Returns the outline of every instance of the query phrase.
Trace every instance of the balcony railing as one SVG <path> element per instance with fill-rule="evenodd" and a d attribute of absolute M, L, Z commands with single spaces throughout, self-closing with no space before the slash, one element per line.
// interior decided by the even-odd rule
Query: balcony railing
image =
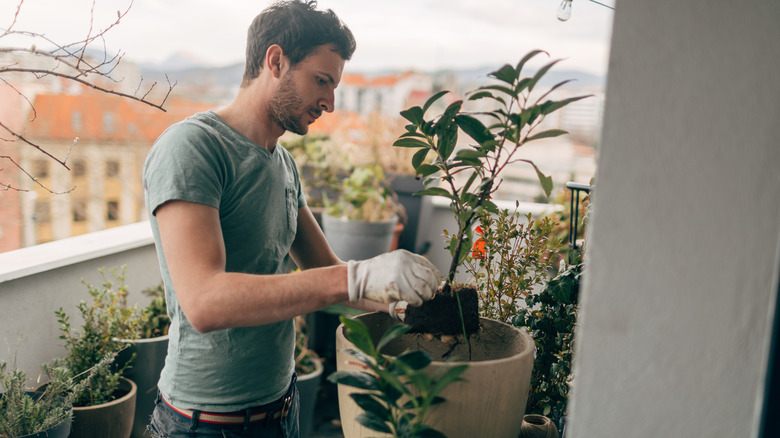
<path fill-rule="evenodd" d="M 130 292 L 129 303 L 145 306 L 149 299 L 139 291 L 160 284 L 161 278 L 149 222 L 142 222 L 60 240 L 0 254 L 0 343 L 0 361 L 14 362 L 32 378 L 40 373 L 40 365 L 65 354 L 54 311 L 61 307 L 79 323 L 76 305 L 88 296 L 83 280 L 94 285 L 103 283 L 98 269 L 126 266 L 126 282 Z M 454 230 L 455 224 L 446 200 L 433 199 L 433 215 L 419 231 L 430 244 L 428 256 L 442 271 L 449 265 L 449 254 L 444 248 L 443 229 Z M 538 216 L 550 210 L 551 205 L 520 203 L 520 211 Z M 514 209 L 515 203 L 498 201 L 500 207 Z"/>

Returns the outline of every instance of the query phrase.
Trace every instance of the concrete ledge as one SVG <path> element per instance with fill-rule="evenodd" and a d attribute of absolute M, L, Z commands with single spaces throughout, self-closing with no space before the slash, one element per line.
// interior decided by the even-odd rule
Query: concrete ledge
<path fill-rule="evenodd" d="M 0 284 L 13 280 L 117 253 L 153 244 L 152 232 L 148 221 L 137 223 L 64 239 L 4 253 L 0 253 Z"/>

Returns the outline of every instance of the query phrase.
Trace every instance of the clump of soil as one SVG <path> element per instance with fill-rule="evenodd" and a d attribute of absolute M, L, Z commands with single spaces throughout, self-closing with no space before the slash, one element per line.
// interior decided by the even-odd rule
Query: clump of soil
<path fill-rule="evenodd" d="M 462 335 L 463 331 L 457 299 L 459 298 L 463 312 L 465 328 L 467 336 L 474 334 L 479 330 L 478 294 L 474 288 L 462 286 L 455 286 L 452 290 L 458 296 L 441 293 L 437 293 L 432 300 L 424 302 L 420 307 L 408 306 L 405 313 L 404 323 L 412 326 L 411 333 L 430 333 L 436 335 Z"/>

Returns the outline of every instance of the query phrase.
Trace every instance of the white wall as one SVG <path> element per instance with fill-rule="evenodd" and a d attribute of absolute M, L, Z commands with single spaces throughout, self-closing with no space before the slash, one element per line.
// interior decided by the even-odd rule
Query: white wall
<path fill-rule="evenodd" d="M 149 222 L 141 222 L 0 254 L 0 362 L 5 361 L 25 371 L 30 379 L 36 377 L 40 371 L 40 365 L 65 353 L 54 311 L 62 307 L 71 319 L 71 324 L 78 332 L 83 321 L 76 307 L 79 302 L 89 298 L 86 287 L 81 283 L 82 279 L 98 287 L 103 281 L 97 269 L 126 266 L 126 280 L 130 293 L 128 300 L 130 304 L 148 305 L 149 298 L 139 292 L 144 289 L 160 285 L 161 279 Z"/>
<path fill-rule="evenodd" d="M 573 394 L 567 438 L 612 437 L 757 437 L 756 419 L 760 409 L 769 336 L 777 290 L 780 227 L 780 2 L 760 2 L 659 0 L 650 2 L 618 2 L 614 23 L 603 129 L 588 245 L 589 251 L 577 338 Z"/>

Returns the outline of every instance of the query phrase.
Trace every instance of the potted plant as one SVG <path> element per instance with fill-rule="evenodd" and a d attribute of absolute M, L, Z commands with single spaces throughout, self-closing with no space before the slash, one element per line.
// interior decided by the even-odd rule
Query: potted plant
<path fill-rule="evenodd" d="M 295 369 L 297 376 L 296 384 L 299 392 L 300 400 L 299 431 L 301 436 L 309 436 L 313 427 L 314 415 L 318 393 L 324 368 L 321 360 L 317 354 L 308 347 L 309 329 L 303 316 L 296 316 L 294 320 L 296 331 L 295 362 Z"/>
<path fill-rule="evenodd" d="M 71 325 L 70 318 L 62 308 L 54 312 L 61 327 L 60 339 L 64 340 L 67 353 L 65 357 L 57 359 L 45 367 L 50 379 L 47 386 L 64 381 L 80 382 L 94 366 L 108 356 L 112 361 L 119 352 L 128 346 L 122 339 L 134 339 L 138 337 L 141 318 L 135 307 L 127 307 L 127 290 L 123 285 L 121 274 L 111 271 L 118 284 L 108 278 L 104 270 L 100 269 L 104 282 L 98 287 L 84 281 L 91 300 L 81 302 L 77 307 L 83 320 L 80 332 L 76 332 Z M 87 384 L 80 388 L 73 398 L 73 438 L 90 437 L 105 437 L 128 438 L 131 434 L 134 417 L 137 388 L 135 382 L 121 376 L 129 364 L 100 368 Z"/>
<path fill-rule="evenodd" d="M 343 369 L 329 376 L 331 382 L 359 389 L 348 396 L 364 411 L 355 418 L 356 422 L 370 430 L 401 438 L 422 437 L 445 437 L 442 433 L 426 423 L 428 410 L 447 401 L 439 395 L 450 385 L 458 381 L 468 365 L 460 364 L 449 367 L 437 367 L 435 371 L 430 370 L 431 358 L 426 352 L 419 350 L 410 351 L 397 349 L 406 347 L 398 340 L 412 327 L 398 323 L 392 324 L 378 339 L 376 331 L 372 332 L 361 320 L 341 317 L 344 338 L 357 348 L 345 349 L 343 353 L 354 357 Z"/>
<path fill-rule="evenodd" d="M 52 386 L 41 392 L 36 392 L 25 386 L 28 380 L 26 375 L 23 371 L 16 369 L 6 372 L 7 365 L 4 361 L 0 366 L 0 388 L 2 392 L 0 396 L 0 437 L 14 438 L 23 437 L 36 437 L 67 438 L 70 432 L 72 402 L 65 397 L 70 394 L 61 387 Z"/>
<path fill-rule="evenodd" d="M 43 368 L 51 377 L 51 381 L 36 390 L 29 385 L 26 373 L 15 368 L 7 372 L 7 363 L 0 364 L 0 423 L 0 437 L 9 438 L 66 438 L 70 435 L 72 419 L 72 407 L 75 399 L 97 374 L 109 368 L 114 358 L 113 354 L 106 355 L 93 367 L 77 379 L 71 378 L 65 369 L 54 364 L 44 364 Z"/>
<path fill-rule="evenodd" d="M 141 438 L 146 436 L 146 426 L 155 407 L 156 391 L 159 378 L 167 356 L 168 340 L 168 329 L 170 325 L 170 320 L 168 316 L 164 289 L 162 284 L 155 287 L 142 290 L 143 294 L 151 298 L 149 304 L 139 311 L 140 322 L 136 339 L 121 339 L 129 346 L 118 353 L 117 362 L 120 366 L 129 363 L 124 372 L 123 376 L 133 381 L 138 387 L 132 433 L 132 438 Z M 126 290 L 124 283 L 124 266 L 117 280 L 121 282 L 119 287 Z"/>
<path fill-rule="evenodd" d="M 464 381 L 454 383 L 442 395 L 448 402 L 431 408 L 430 421 L 434 427 L 451 436 L 518 436 L 530 385 L 534 345 L 528 333 L 506 323 L 479 317 L 477 291 L 473 288 L 455 283 L 455 274 L 470 252 L 474 243 L 473 226 L 482 212 L 499 213 L 491 198 L 501 183 L 500 174 L 509 164 L 523 161 L 534 167 L 545 192 L 549 197 L 553 182 L 531 162 L 518 157 L 518 151 L 527 142 L 563 135 L 565 131 L 554 129 L 537 132 L 546 116 L 585 96 L 556 100 L 545 100 L 551 92 L 569 81 L 562 81 L 537 97 L 534 92 L 539 81 L 558 61 L 549 62 L 532 76 L 524 77 L 522 71 L 526 61 L 543 52 L 537 50 L 529 53 L 515 65 L 506 65 L 490 74 L 497 82 L 470 92 L 469 101 L 485 100 L 493 105 L 493 109 L 476 113 L 466 112 L 460 99 L 448 105 L 440 116 L 429 117 L 425 115 L 447 92 L 436 93 L 421 107 L 413 107 L 400 113 L 411 124 L 393 145 L 416 150 L 411 163 L 426 188 L 419 195 L 441 196 L 449 200 L 457 225 L 455 232 L 445 233 L 452 258 L 442 289 L 433 300 L 406 310 L 405 322 L 413 326 L 414 335 L 404 335 L 411 349 L 420 349 L 429 353 L 434 360 L 430 366 L 444 366 L 445 361 L 468 362 L 469 367 L 463 374 Z M 348 429 L 349 417 L 355 415 L 347 397 L 340 397 L 345 436 L 359 436 L 364 431 Z M 369 327 L 387 328 L 390 318 L 372 314 L 361 319 Z M 470 143 L 457 149 L 460 132 L 466 134 Z M 342 336 L 342 326 L 337 332 L 337 340 Z"/>
<path fill-rule="evenodd" d="M 334 201 L 325 196 L 325 213 L 323 217 L 323 230 L 334 252 L 343 260 L 360 260 L 370 258 L 390 250 L 393 245 L 393 238 L 400 234 L 399 217 L 403 217 L 403 209 L 395 199 L 392 191 L 386 186 L 384 170 L 378 165 L 367 165 L 354 168 L 348 177 L 344 178 L 338 190 L 338 196 Z"/>

